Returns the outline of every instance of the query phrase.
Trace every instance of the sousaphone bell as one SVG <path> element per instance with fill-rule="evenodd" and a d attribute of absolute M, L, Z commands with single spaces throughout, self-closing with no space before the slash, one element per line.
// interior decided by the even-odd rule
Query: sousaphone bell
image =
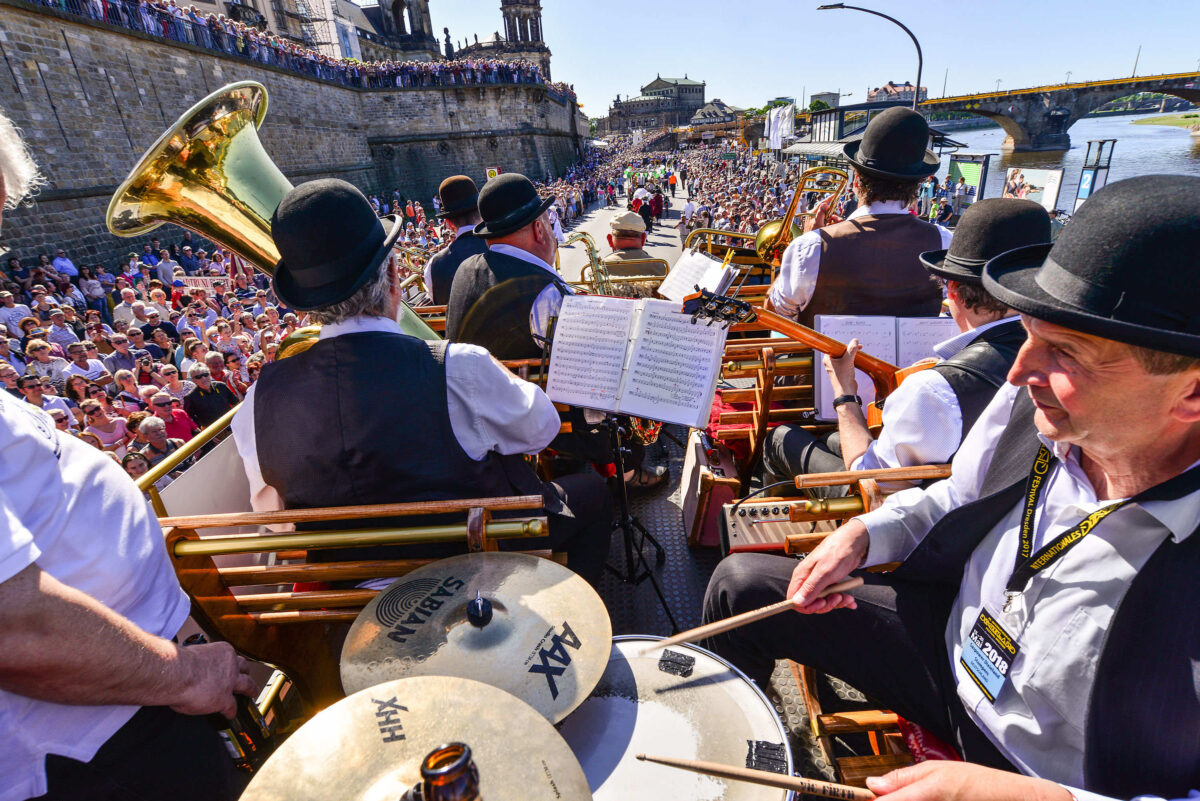
<path fill-rule="evenodd" d="M 271 238 L 271 217 L 292 185 L 267 154 L 257 134 L 267 111 L 267 89 L 257 82 L 243 81 L 228 85 L 211 94 L 189 109 L 149 148 L 115 192 L 106 213 L 106 226 L 119 237 L 135 237 L 150 232 L 166 221 L 182 226 L 231 250 L 270 276 L 281 257 Z M 398 322 L 406 333 L 429 341 L 441 338 L 405 303 Z"/>

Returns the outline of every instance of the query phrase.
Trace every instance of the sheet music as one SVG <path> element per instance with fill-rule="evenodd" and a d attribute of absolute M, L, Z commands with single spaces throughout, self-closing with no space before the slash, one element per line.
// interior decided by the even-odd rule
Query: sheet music
<path fill-rule="evenodd" d="M 679 312 L 675 304 L 667 301 L 647 300 L 633 336 L 634 341 L 619 410 L 635 416 L 696 427 L 701 427 L 708 418 L 727 331 L 722 325 L 693 324 L 690 317 Z"/>
<path fill-rule="evenodd" d="M 595 296 L 572 295 L 564 298 L 553 340 L 547 394 L 553 401 L 587 408 L 616 411 L 618 398 L 632 322 L 639 304 L 630 299 Z"/>
<path fill-rule="evenodd" d="M 894 364 L 896 350 L 896 317 L 883 316 L 816 315 L 814 327 L 817 331 L 845 343 L 857 337 L 864 352 Z M 831 383 L 822 361 L 820 353 L 814 353 L 814 396 L 817 418 L 825 420 L 836 420 L 836 413 L 832 406 L 834 397 Z M 858 395 L 862 398 L 864 407 L 875 399 L 874 383 L 869 376 L 861 370 L 857 370 Z"/>
<path fill-rule="evenodd" d="M 936 317 L 932 318 L 896 318 L 896 366 L 907 367 L 923 359 L 935 357 L 933 346 L 960 333 L 957 325 L 951 317 Z"/>
<path fill-rule="evenodd" d="M 688 295 L 694 294 L 696 284 L 716 294 L 723 294 L 732 282 L 734 271 L 732 266 L 723 267 L 722 262 L 705 253 L 688 251 L 681 255 L 657 290 L 661 296 L 680 303 Z"/>

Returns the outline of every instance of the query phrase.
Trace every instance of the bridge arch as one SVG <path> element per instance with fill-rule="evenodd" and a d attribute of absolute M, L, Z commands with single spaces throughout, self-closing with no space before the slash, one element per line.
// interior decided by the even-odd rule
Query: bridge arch
<path fill-rule="evenodd" d="M 933 100 L 920 104 L 923 111 L 964 111 L 986 117 L 999 124 L 1006 134 L 1002 149 L 1011 152 L 1046 150 L 1064 150 L 1070 147 L 1069 129 L 1076 121 L 1107 102 L 1137 92 L 1159 92 L 1175 96 L 1200 105 L 1200 73 L 1127 79 L 1037 88 Z"/>

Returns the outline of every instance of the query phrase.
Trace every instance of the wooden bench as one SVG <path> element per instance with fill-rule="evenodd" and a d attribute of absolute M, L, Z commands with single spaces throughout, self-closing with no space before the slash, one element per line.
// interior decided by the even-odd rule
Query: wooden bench
<path fill-rule="evenodd" d="M 545 537 L 549 530 L 541 496 L 505 497 L 282 511 L 161 518 L 168 552 L 181 585 L 192 600 L 194 620 L 214 639 L 226 640 L 246 656 L 282 669 L 296 684 L 309 715 L 343 697 L 336 650 L 340 645 L 330 624 L 350 624 L 377 591 L 353 588 L 294 591 L 292 584 L 312 582 L 353 582 L 402 576 L 435 560 L 431 559 L 371 559 L 325 562 L 306 562 L 308 552 L 327 548 L 350 549 L 379 546 L 461 542 L 469 552 L 497 551 L 499 539 Z M 462 522 L 409 527 L 373 526 L 355 522 L 417 515 L 453 515 Z M 336 530 L 260 533 L 259 527 L 284 524 L 335 523 L 347 521 Z M 217 566 L 214 556 L 261 554 L 267 563 L 245 566 Z M 203 529 L 252 528 L 254 532 L 201 537 Z M 535 555 L 557 558 L 547 550 L 534 550 Z"/>

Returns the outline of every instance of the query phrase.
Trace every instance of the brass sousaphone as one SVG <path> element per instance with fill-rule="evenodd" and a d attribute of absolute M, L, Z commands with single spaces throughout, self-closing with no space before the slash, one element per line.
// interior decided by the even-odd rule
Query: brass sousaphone
<path fill-rule="evenodd" d="M 114 235 L 135 238 L 171 221 L 231 250 L 270 276 L 281 257 L 271 237 L 271 217 L 292 185 L 267 155 L 257 134 L 267 111 L 267 91 L 263 85 L 247 80 L 226 85 L 189 109 L 149 148 L 116 191 L 107 210 L 106 225 Z M 398 322 L 406 333 L 427 340 L 439 340 L 439 336 L 405 303 Z"/>
<path fill-rule="evenodd" d="M 825 195 L 824 200 L 829 196 L 839 197 L 849 182 L 849 175 L 843 170 L 830 167 L 817 167 L 804 171 L 798 179 L 796 189 L 783 219 L 768 221 L 759 228 L 755 240 L 755 249 L 761 261 L 774 267 L 779 267 L 783 253 L 791 241 L 803 233 L 802 227 L 793 221 L 798 217 L 802 218 L 813 213 L 807 211 L 797 215 L 798 204 L 802 198 L 812 194 Z"/>

